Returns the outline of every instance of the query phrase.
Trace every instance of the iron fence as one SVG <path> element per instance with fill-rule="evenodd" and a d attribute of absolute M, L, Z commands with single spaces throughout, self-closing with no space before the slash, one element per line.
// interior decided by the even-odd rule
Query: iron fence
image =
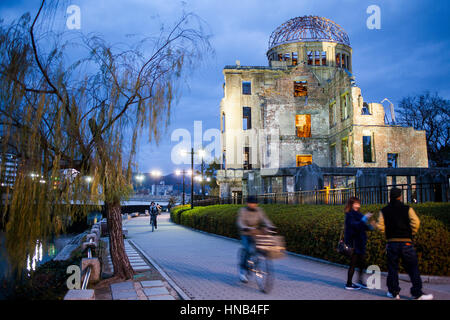
<path fill-rule="evenodd" d="M 259 203 L 268 204 L 320 204 L 341 205 L 346 203 L 350 197 L 356 196 L 360 199 L 362 204 L 381 204 L 389 202 L 389 191 L 392 187 L 396 187 L 402 190 L 402 201 L 406 203 L 443 202 L 448 202 L 449 198 L 449 185 L 440 183 L 428 183 L 426 184 L 402 184 L 353 188 L 339 188 L 333 189 L 327 188 L 319 190 L 288 192 L 274 193 L 270 193 L 255 195 Z M 194 206 L 204 206 L 220 204 L 244 204 L 246 199 L 241 196 L 234 196 L 232 197 L 211 197 L 204 199 L 199 199 L 194 201 Z"/>

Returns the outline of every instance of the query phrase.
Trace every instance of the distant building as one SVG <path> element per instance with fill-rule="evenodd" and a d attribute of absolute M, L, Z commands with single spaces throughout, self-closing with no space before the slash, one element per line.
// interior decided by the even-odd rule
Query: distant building
<path fill-rule="evenodd" d="M 0 181 L 2 187 L 12 187 L 14 184 L 16 178 L 18 167 L 18 161 L 17 157 L 13 154 L 10 153 L 0 154 Z"/>
<path fill-rule="evenodd" d="M 164 181 L 162 181 L 158 184 L 153 184 L 151 194 L 154 195 L 169 195 L 173 194 L 173 189 L 174 191 L 173 185 L 166 185 Z"/>

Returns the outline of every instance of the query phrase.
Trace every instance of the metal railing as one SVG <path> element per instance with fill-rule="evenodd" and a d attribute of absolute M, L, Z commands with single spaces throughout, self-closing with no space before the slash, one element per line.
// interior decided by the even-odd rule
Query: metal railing
<path fill-rule="evenodd" d="M 91 266 L 89 265 L 86 269 L 85 274 L 81 288 L 83 290 L 85 290 L 87 288 L 89 281 L 91 273 Z M 88 246 L 87 257 L 89 259 L 93 258 L 92 257 L 92 253 L 91 246 Z M 93 243 L 93 239 L 91 238 L 89 242 L 90 244 Z"/>
<path fill-rule="evenodd" d="M 270 204 L 320 204 L 341 205 L 346 203 L 350 197 L 358 197 L 363 204 L 381 204 L 389 202 L 389 191 L 392 187 L 396 187 L 402 190 L 402 201 L 408 203 L 441 202 L 448 202 L 450 197 L 449 194 L 449 185 L 441 183 L 429 183 L 425 184 L 402 184 L 379 186 L 352 188 L 339 188 L 333 189 L 327 188 L 319 190 L 289 192 L 269 193 L 255 195 L 259 203 Z M 198 200 L 194 201 L 194 206 L 204 206 L 220 204 L 244 204 L 246 199 L 240 196 L 222 198 L 218 197 Z"/>

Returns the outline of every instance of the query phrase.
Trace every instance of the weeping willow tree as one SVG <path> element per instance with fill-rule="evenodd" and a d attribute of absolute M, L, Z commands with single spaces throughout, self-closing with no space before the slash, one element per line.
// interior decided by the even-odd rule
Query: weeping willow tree
<path fill-rule="evenodd" d="M 171 107 L 188 70 L 211 48 L 200 21 L 195 15 L 184 13 L 171 29 L 162 28 L 156 37 L 141 39 L 131 46 L 123 47 L 110 45 L 99 36 L 79 36 L 75 47 L 82 58 L 71 59 L 74 40 L 66 40 L 60 35 L 40 28 L 57 10 L 58 2 L 42 0 L 35 16 L 27 14 L 10 24 L 0 24 L 0 118 L 2 157 L 13 154 L 18 160 L 17 172 L 13 185 L 2 189 L 3 218 L 7 220 L 6 228 L 7 248 L 16 267 L 23 265 L 27 255 L 34 250 L 37 239 L 43 239 L 52 234 L 58 234 L 78 215 L 85 213 L 88 204 L 104 204 L 110 233 L 110 250 L 116 278 L 132 278 L 133 271 L 124 249 L 122 230 L 121 201 L 126 200 L 132 191 L 132 171 L 136 169 L 135 158 L 139 136 L 148 130 L 148 138 L 157 140 L 168 123 Z M 88 185 L 85 178 L 90 176 L 92 180 Z"/>

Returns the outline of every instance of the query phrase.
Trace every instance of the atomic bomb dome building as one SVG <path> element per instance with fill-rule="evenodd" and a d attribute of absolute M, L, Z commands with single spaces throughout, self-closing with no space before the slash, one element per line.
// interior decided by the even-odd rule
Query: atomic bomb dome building
<path fill-rule="evenodd" d="M 259 193 L 307 190 L 339 185 L 386 185 L 389 181 L 389 170 L 380 171 L 375 168 L 428 168 L 428 162 L 425 132 L 395 125 L 395 116 L 392 103 L 386 115 L 383 104 L 364 101 L 361 89 L 357 85 L 352 63 L 352 49 L 348 35 L 339 25 L 328 19 L 315 16 L 304 16 L 291 19 L 280 26 L 270 35 L 267 54 L 268 66 L 242 66 L 239 61 L 223 69 L 224 79 L 224 96 L 220 103 L 222 162 L 222 168 L 217 175 L 222 197 L 249 193 Z M 318 172 L 313 178 L 307 172 Z M 354 171 L 367 168 L 375 170 Z"/>

